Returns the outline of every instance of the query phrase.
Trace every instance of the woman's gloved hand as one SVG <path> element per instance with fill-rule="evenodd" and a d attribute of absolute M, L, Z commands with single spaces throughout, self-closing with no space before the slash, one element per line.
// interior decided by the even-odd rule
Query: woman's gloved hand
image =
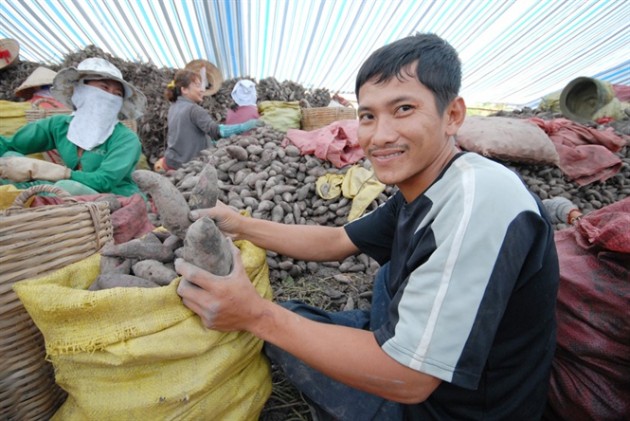
<path fill-rule="evenodd" d="M 65 166 L 37 159 L 22 157 L 4 157 L 0 159 L 0 178 L 8 179 L 14 182 L 23 182 L 33 180 L 38 180 L 57 181 L 70 178 L 71 170 Z"/>
<path fill-rule="evenodd" d="M 219 125 L 220 132 L 220 136 L 223 138 L 229 137 L 233 135 L 237 135 L 263 125 L 264 124 L 261 120 L 257 119 L 251 119 L 243 123 L 231 125 Z"/>
<path fill-rule="evenodd" d="M 552 223 L 563 223 L 571 225 L 583 215 L 575 205 L 568 199 L 560 196 L 549 199 L 542 200 L 543 204 L 548 212 Z"/>

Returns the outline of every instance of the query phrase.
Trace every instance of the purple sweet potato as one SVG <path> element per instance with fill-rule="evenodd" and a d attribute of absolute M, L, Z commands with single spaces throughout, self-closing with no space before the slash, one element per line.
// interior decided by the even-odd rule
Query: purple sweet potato
<path fill-rule="evenodd" d="M 147 170 L 136 170 L 132 175 L 133 180 L 137 183 L 141 190 L 152 197 L 155 203 L 162 224 L 168 231 L 182 239 L 184 239 L 187 229 L 191 223 L 189 216 L 190 209 L 186 200 L 182 194 L 169 179 L 157 173 Z"/>
<path fill-rule="evenodd" d="M 194 222 L 188 229 L 187 235 L 184 240 L 184 246 L 182 250 L 182 255 L 185 260 L 195 265 L 216 275 L 224 276 L 230 274 L 232 267 L 232 256 L 229 243 L 227 239 L 216 226 L 213 220 L 207 217 L 203 217 Z"/>
<path fill-rule="evenodd" d="M 90 286 L 89 290 L 93 291 L 119 287 L 129 287 L 152 288 L 159 287 L 159 285 L 151 281 L 137 276 L 122 274 L 102 274 L 97 277 L 95 282 Z M 97 289 L 93 289 L 94 286 Z M 96 284 L 96 287 L 93 285 Z"/>
<path fill-rule="evenodd" d="M 149 259 L 157 260 L 163 262 L 172 261 L 174 258 L 174 251 L 172 246 L 165 246 L 153 233 L 149 233 L 142 238 L 136 239 L 120 244 L 108 244 L 103 247 L 100 252 L 102 256 L 114 256 L 132 259 L 144 260 Z"/>
<path fill-rule="evenodd" d="M 207 163 L 202 170 L 199 175 L 197 183 L 193 188 L 190 196 L 188 200 L 188 203 L 191 210 L 198 209 L 211 208 L 215 206 L 219 195 L 218 182 L 218 176 L 215 167 Z"/>
<path fill-rule="evenodd" d="M 157 260 L 140 260 L 134 264 L 132 268 L 134 275 L 151 281 L 161 286 L 169 285 L 171 281 L 179 276 L 175 271 Z"/>
<path fill-rule="evenodd" d="M 116 256 L 109 256 L 101 255 L 100 260 L 100 274 L 109 273 L 130 274 L 131 270 L 131 260 L 122 257 Z"/>

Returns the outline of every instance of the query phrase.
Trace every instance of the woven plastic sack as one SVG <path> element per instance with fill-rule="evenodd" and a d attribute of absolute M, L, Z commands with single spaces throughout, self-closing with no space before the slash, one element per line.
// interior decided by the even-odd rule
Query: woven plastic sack
<path fill-rule="evenodd" d="M 553 359 L 547 407 L 543 419 L 549 421 L 626 420 L 630 411 L 630 321 L 628 314 L 630 303 L 630 197 L 587 214 L 573 227 L 556 232 L 555 238 L 560 266 L 560 279 L 556 312 L 558 323 L 556 355 Z"/>
<path fill-rule="evenodd" d="M 50 275 L 16 283 L 13 288 L 45 338 L 47 356 L 55 367 L 56 381 L 68 394 L 68 398 L 52 419 L 65 421 L 80 420 L 256 420 L 271 392 L 270 364 L 261 352 L 263 342 L 249 333 L 241 332 L 223 333 L 206 329 L 197 315 L 185 307 L 176 292 L 179 277 L 168 286 L 157 288 L 116 288 L 92 292 L 86 290 L 99 274 L 100 255 L 96 254 L 86 259 L 66 267 Z M 271 294 L 265 251 L 245 241 L 234 242 L 240 248 L 245 268 L 258 292 L 269 300 Z"/>
<path fill-rule="evenodd" d="M 456 142 L 464 150 L 475 152 L 481 155 L 496 159 L 527 164 L 544 165 L 557 165 L 559 161 L 559 156 L 553 143 L 547 134 L 535 124 L 524 119 L 505 117 L 486 117 L 470 116 L 465 119 L 456 136 Z"/>
<path fill-rule="evenodd" d="M 301 113 L 301 108 L 298 101 L 285 102 L 283 101 L 263 101 L 258 104 L 258 110 L 261 116 L 260 119 L 273 127 L 274 129 L 285 132 L 289 129 L 300 129 Z"/>
<path fill-rule="evenodd" d="M 0 135 L 5 136 L 11 136 L 21 127 L 27 123 L 25 111 L 31 108 L 31 102 L 15 102 L 3 100 L 0 100 Z"/>
<path fill-rule="evenodd" d="M 18 189 L 10 183 L 6 185 L 0 185 L 0 211 L 8 208 L 13 204 L 15 200 L 23 190 Z M 28 207 L 34 198 L 30 198 L 25 205 Z"/>

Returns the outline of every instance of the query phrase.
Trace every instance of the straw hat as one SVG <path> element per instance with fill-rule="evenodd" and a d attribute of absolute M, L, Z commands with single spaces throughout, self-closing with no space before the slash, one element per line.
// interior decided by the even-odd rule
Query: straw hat
<path fill-rule="evenodd" d="M 16 61 L 19 56 L 19 45 L 17 41 L 13 39 L 0 39 L 0 70 L 10 66 Z"/>
<path fill-rule="evenodd" d="M 223 82 L 223 77 L 219 69 L 213 64 L 206 60 L 194 60 L 186 64 L 184 69 L 189 70 L 196 72 L 200 72 L 201 68 L 205 67 L 206 73 L 206 78 L 207 82 L 206 89 L 203 96 L 209 96 L 215 94 L 220 88 Z"/>
<path fill-rule="evenodd" d="M 145 95 L 137 88 L 122 78 L 122 74 L 118 68 L 105 59 L 96 57 L 83 60 L 76 68 L 72 67 L 60 70 L 54 79 L 51 92 L 54 97 L 71 109 L 75 109 L 71 99 L 74 92 L 74 88 L 76 84 L 84 80 L 89 80 L 110 79 L 120 82 L 124 88 L 124 98 L 119 117 L 121 120 L 128 119 L 136 119 L 142 116 L 147 102 Z"/>
<path fill-rule="evenodd" d="M 28 77 L 14 92 L 16 96 L 27 99 L 31 98 L 37 89 L 43 86 L 52 85 L 54 78 L 58 73 L 45 67 L 40 66 L 33 71 Z"/>

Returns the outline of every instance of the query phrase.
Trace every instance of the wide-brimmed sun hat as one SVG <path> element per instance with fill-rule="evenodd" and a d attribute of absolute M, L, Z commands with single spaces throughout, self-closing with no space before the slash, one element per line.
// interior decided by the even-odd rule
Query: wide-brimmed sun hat
<path fill-rule="evenodd" d="M 84 80 L 91 80 L 108 79 L 120 82 L 124 88 L 123 105 L 121 109 L 119 117 L 121 120 L 130 119 L 136 119 L 142 116 L 147 102 L 145 95 L 137 88 L 122 78 L 122 73 L 118 68 L 108 61 L 102 58 L 95 57 L 83 60 L 76 68 L 71 67 L 60 70 L 54 79 L 51 94 L 58 100 L 71 109 L 75 108 L 71 100 L 76 84 Z"/>
<path fill-rule="evenodd" d="M 0 39 L 0 70 L 10 66 L 18 59 L 19 55 L 19 43 L 13 39 L 8 38 L 4 39 Z"/>
<path fill-rule="evenodd" d="M 35 69 L 28 77 L 14 92 L 16 96 L 27 99 L 31 98 L 36 90 L 43 86 L 52 85 L 54 79 L 57 74 L 57 72 L 42 66 Z"/>
<path fill-rule="evenodd" d="M 200 60 L 194 60 L 187 63 L 184 69 L 189 70 L 196 72 L 200 72 L 201 68 L 205 68 L 206 74 L 206 84 L 205 91 L 203 96 L 207 96 L 214 95 L 220 89 L 223 82 L 223 77 L 219 69 L 215 65 L 210 62 L 206 60 L 198 59 Z"/>

